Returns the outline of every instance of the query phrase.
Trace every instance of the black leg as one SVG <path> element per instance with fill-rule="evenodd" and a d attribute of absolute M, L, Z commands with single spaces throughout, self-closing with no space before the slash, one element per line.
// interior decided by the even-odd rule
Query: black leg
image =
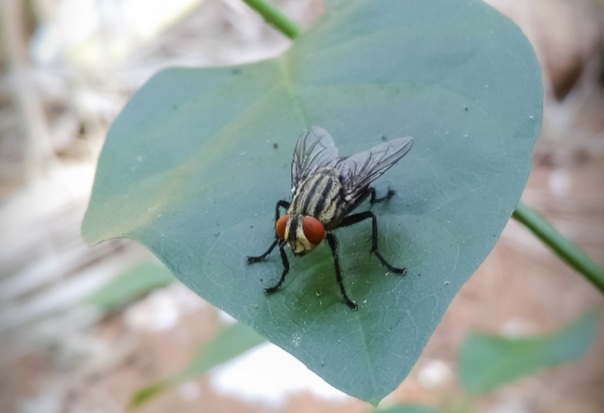
<path fill-rule="evenodd" d="M 290 206 L 290 202 L 284 200 L 280 200 L 276 203 L 275 212 L 275 222 L 279 219 L 280 215 L 279 213 L 279 209 L 280 207 L 285 209 L 286 211 Z"/>
<path fill-rule="evenodd" d="M 335 235 L 331 233 L 327 233 L 326 237 L 331 250 L 335 268 L 336 278 L 342 296 L 346 304 L 353 310 L 358 309 L 358 305 L 351 300 L 347 294 L 344 287 L 343 282 L 342 276 L 339 263 L 338 252 L 337 254 L 338 243 Z"/>
<path fill-rule="evenodd" d="M 378 250 L 378 238 L 377 219 L 372 211 L 366 211 L 347 216 L 337 228 L 353 225 L 366 219 L 372 219 L 372 246 L 370 252 L 375 254 L 383 265 L 391 272 L 402 275 L 406 274 L 406 269 L 393 266 L 389 263 L 385 259 Z"/>
<path fill-rule="evenodd" d="M 279 281 L 275 286 L 267 288 L 264 290 L 266 294 L 271 294 L 277 291 L 284 281 L 286 276 L 289 271 L 289 263 L 284 249 L 285 241 L 279 242 L 279 239 L 276 235 L 274 240 L 267 250 L 262 254 L 258 256 L 247 256 L 247 263 L 249 264 L 264 260 L 278 244 L 283 267 L 283 271 Z M 276 203 L 275 210 L 275 222 L 277 222 L 280 217 L 279 208 L 288 209 L 290 205 L 290 202 L 284 200 L 280 200 Z"/>
<path fill-rule="evenodd" d="M 277 284 L 272 287 L 267 288 L 264 290 L 266 294 L 271 294 L 276 292 L 284 282 L 285 278 L 289 271 L 289 263 L 284 248 L 284 242 L 279 245 L 279 250 L 283 266 L 283 271 L 280 279 Z"/>
<path fill-rule="evenodd" d="M 277 237 L 275 237 L 274 241 L 264 253 L 258 256 L 247 256 L 247 262 L 248 264 L 257 262 L 262 260 L 266 258 L 272 251 L 279 241 Z M 280 200 L 276 203 L 275 210 L 275 223 L 279 219 L 280 215 L 279 214 L 279 208 L 283 208 L 286 210 L 290 207 L 290 203 L 284 200 Z"/>
<path fill-rule="evenodd" d="M 276 238 L 266 251 L 262 254 L 258 256 L 247 256 L 247 263 L 249 264 L 261 261 L 267 257 L 278 243 L 278 238 Z"/>
<path fill-rule="evenodd" d="M 370 199 L 370 204 L 372 205 L 376 203 L 380 203 L 380 202 L 389 200 L 396 192 L 393 190 L 389 188 L 386 194 L 386 195 L 383 196 L 379 198 L 376 197 L 376 193 L 375 188 L 371 187 L 368 188 Z"/>

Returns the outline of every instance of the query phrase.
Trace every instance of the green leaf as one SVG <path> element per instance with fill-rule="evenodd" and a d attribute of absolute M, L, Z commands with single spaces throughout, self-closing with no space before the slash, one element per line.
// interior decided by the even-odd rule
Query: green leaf
<path fill-rule="evenodd" d="M 230 360 L 240 355 L 250 349 L 264 342 L 266 340 L 254 331 L 240 323 L 237 323 L 231 326 L 225 327 L 215 336 L 210 340 L 199 347 L 187 366 L 180 372 L 169 378 L 161 380 L 145 387 L 137 391 L 131 400 L 129 405 L 130 409 L 139 407 L 154 397 L 180 383 L 186 380 L 199 377 L 203 375 L 213 368 Z"/>
<path fill-rule="evenodd" d="M 480 1 L 341 0 L 328 2 L 324 16 L 283 55 L 272 60 L 229 68 L 163 70 L 135 94 L 113 125 L 100 158 L 92 197 L 83 225 L 83 235 L 90 244 L 114 237 L 129 237 L 146 245 L 189 288 L 294 355 L 331 385 L 374 404 L 399 385 L 410 370 L 455 294 L 491 250 L 519 199 L 529 171 L 531 151 L 540 126 L 542 97 L 539 68 L 529 44 L 516 25 Z M 352 154 L 398 136 L 413 135 L 416 144 L 408 155 L 375 183 L 379 196 L 390 187 L 398 192 L 389 202 L 372 208 L 379 220 L 380 251 L 391 263 L 408 267 L 407 276 L 388 275 L 375 256 L 369 256 L 370 222 L 337 230 L 345 287 L 362 308 L 353 313 L 342 303 L 327 244 L 299 259 L 290 254 L 291 271 L 281 291 L 267 298 L 262 289 L 276 283 L 283 269 L 276 250 L 265 262 L 247 265 L 245 256 L 261 254 L 274 238 L 274 208 L 277 200 L 289 197 L 291 153 L 300 134 L 314 124 L 329 130 L 343 155 Z"/>
<path fill-rule="evenodd" d="M 172 283 L 175 279 L 168 269 L 164 266 L 147 262 L 144 262 L 127 271 L 110 282 L 97 291 L 86 300 L 86 303 L 100 308 L 109 311 L 119 308 L 125 305 L 157 288 L 163 287 Z"/>
<path fill-rule="evenodd" d="M 156 382 L 150 385 L 138 390 L 134 395 L 130 401 L 128 406 L 128 410 L 132 410 L 138 408 L 160 394 L 178 384 L 178 382 L 171 379 Z"/>
<path fill-rule="evenodd" d="M 196 353 L 190 362 L 189 365 L 179 376 L 185 379 L 194 378 L 202 375 L 211 369 L 219 365 L 232 359 L 250 349 L 264 342 L 265 338 L 261 336 L 253 330 L 239 322 L 233 325 L 225 328 L 216 336 L 211 340 L 203 345 Z"/>
<path fill-rule="evenodd" d="M 597 318 L 594 313 L 588 313 L 560 331 L 538 337 L 513 339 L 492 335 L 472 333 L 468 336 L 462 346 L 460 353 L 459 367 L 462 384 L 467 391 L 473 393 L 482 393 L 523 376 L 529 375 L 542 368 L 552 366 L 577 359 L 584 355 L 592 341 L 596 332 Z"/>

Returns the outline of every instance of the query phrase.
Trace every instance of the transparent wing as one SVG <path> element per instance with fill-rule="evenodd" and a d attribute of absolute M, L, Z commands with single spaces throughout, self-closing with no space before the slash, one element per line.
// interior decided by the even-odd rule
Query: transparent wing
<path fill-rule="evenodd" d="M 337 159 L 338 151 L 330 134 L 323 129 L 315 126 L 311 128 L 300 137 L 295 148 L 291 168 L 291 174 L 292 190 L 293 192 L 300 182 L 320 168 L 328 165 Z"/>
<path fill-rule="evenodd" d="M 379 177 L 390 168 L 405 155 L 408 153 L 412 146 L 414 140 L 410 137 L 397 138 L 376 146 L 366 151 L 358 153 L 349 157 L 339 158 L 335 167 L 341 172 L 344 177 L 345 193 L 346 198 L 350 201 L 354 201 L 358 198 L 363 195 L 364 191 L 373 181 Z"/>

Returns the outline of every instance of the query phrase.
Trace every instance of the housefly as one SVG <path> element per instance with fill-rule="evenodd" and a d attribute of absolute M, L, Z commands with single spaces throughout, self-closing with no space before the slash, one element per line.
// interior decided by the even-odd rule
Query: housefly
<path fill-rule="evenodd" d="M 396 138 L 351 156 L 338 157 L 338 151 L 330 134 L 320 127 L 312 127 L 299 138 L 294 151 L 291 167 L 291 201 L 279 200 L 275 208 L 275 239 L 263 255 L 246 257 L 248 264 L 263 260 L 278 246 L 283 267 L 283 271 L 279 280 L 274 286 L 265 289 L 266 294 L 272 294 L 281 287 L 289 270 L 289 262 L 284 249 L 286 245 L 292 250 L 295 256 L 301 256 L 311 251 L 326 239 L 332 253 L 336 278 L 344 302 L 353 310 L 359 306 L 349 297 L 344 287 L 338 254 L 338 241 L 333 231 L 338 228 L 347 227 L 368 219 L 372 221 L 371 251 L 390 272 L 404 275 L 407 269 L 391 265 L 378 250 L 378 235 L 377 218 L 371 210 L 355 213 L 350 213 L 368 197 L 371 205 L 391 198 L 395 192 L 389 189 L 386 195 L 378 198 L 371 184 L 411 150 L 413 141 L 411 137 Z M 280 207 L 286 210 L 285 215 L 280 215 Z"/>

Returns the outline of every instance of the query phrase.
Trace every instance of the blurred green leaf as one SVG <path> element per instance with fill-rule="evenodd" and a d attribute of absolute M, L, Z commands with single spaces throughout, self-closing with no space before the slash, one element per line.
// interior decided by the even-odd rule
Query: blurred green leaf
<path fill-rule="evenodd" d="M 136 392 L 130 401 L 128 408 L 129 410 L 133 410 L 138 408 L 163 392 L 169 389 L 178 384 L 178 381 L 171 379 L 167 379 L 169 380 L 155 382 L 153 384 L 140 389 Z"/>
<path fill-rule="evenodd" d="M 161 380 L 145 387 L 137 391 L 130 401 L 130 408 L 137 408 L 159 394 L 184 381 L 202 376 L 213 368 L 231 360 L 252 348 L 266 341 L 267 340 L 248 327 L 240 323 L 224 327 L 210 340 L 201 345 L 183 370 L 169 378 Z"/>
<path fill-rule="evenodd" d="M 584 355 L 592 341 L 596 332 L 597 318 L 595 314 L 588 313 L 560 331 L 538 337 L 513 339 L 492 335 L 474 333 L 469 335 L 463 344 L 460 352 L 459 367 L 463 387 L 470 393 L 482 393 L 523 376 L 529 375 L 542 368 L 548 367 L 577 359 Z"/>
<path fill-rule="evenodd" d="M 267 340 L 250 328 L 240 323 L 224 328 L 219 334 L 199 348 L 187 367 L 179 376 L 185 379 L 201 376 L 211 369 L 236 357 L 248 350 L 266 341 Z"/>
<path fill-rule="evenodd" d="M 375 404 L 398 385 L 409 372 L 455 294 L 491 250 L 518 201 L 528 175 L 532 146 L 540 128 L 542 96 L 539 65 L 523 33 L 510 21 L 479 0 L 381 0 L 329 0 L 324 15 L 282 55 L 272 60 L 229 68 L 166 70 L 155 76 L 133 98 L 112 126 L 100 158 L 93 193 L 83 226 L 83 234 L 90 244 L 114 237 L 130 237 L 147 246 L 185 285 L 295 356 L 330 384 L 352 395 Z M 262 253 L 274 238 L 274 204 L 290 194 L 290 162 L 297 137 L 312 125 L 324 126 L 333 136 L 342 156 L 352 154 L 394 137 L 408 135 L 415 137 L 414 149 L 376 184 L 379 194 L 391 186 L 398 194 L 387 203 L 372 208 L 378 217 L 381 253 L 394 264 L 408 267 L 406 277 L 391 276 L 369 252 L 370 223 L 337 230 L 346 289 L 362 308 L 353 313 L 341 301 L 329 249 L 325 244 L 307 256 L 291 260 L 291 272 L 281 292 L 266 298 L 263 288 L 274 284 L 283 271 L 276 252 L 263 263 L 247 266 L 245 256 Z"/>
<path fill-rule="evenodd" d="M 138 265 L 118 276 L 89 297 L 85 302 L 100 308 L 106 311 L 110 311 L 123 306 L 137 299 L 155 289 L 166 286 L 175 281 L 174 277 L 168 269 L 162 265 L 146 262 Z"/>

